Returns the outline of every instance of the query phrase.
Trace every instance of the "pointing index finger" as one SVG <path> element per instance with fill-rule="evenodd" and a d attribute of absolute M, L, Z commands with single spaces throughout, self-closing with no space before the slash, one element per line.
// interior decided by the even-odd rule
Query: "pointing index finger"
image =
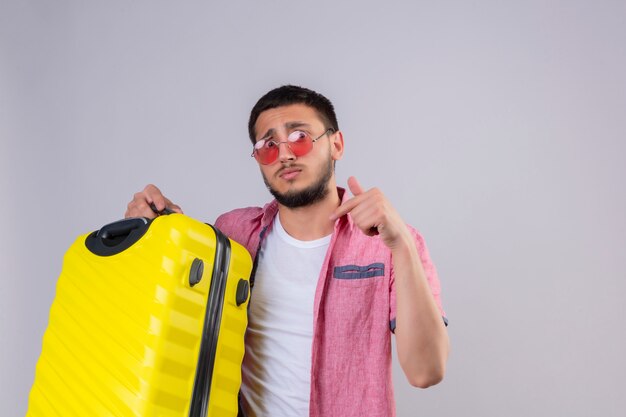
<path fill-rule="evenodd" d="M 330 219 L 333 221 L 339 218 L 353 210 L 359 203 L 363 199 L 359 197 L 365 192 L 357 180 L 353 175 L 348 178 L 348 187 L 354 196 L 346 201 L 342 204 L 331 214 Z"/>
<path fill-rule="evenodd" d="M 356 177 L 352 176 L 348 178 L 348 186 L 353 195 L 356 196 L 361 194 L 365 191 L 363 189 L 357 180 Z"/>

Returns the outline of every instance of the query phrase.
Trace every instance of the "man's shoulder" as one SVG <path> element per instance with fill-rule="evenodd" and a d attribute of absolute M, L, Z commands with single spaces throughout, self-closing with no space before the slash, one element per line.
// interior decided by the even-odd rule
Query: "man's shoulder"
<path fill-rule="evenodd" d="M 259 207 L 247 207 L 232 210 L 221 215 L 215 220 L 215 227 L 231 239 L 243 245 L 249 252 L 255 247 L 253 236 L 257 231 L 260 224 L 263 213 L 263 209 Z"/>
<path fill-rule="evenodd" d="M 237 208 L 222 214 L 216 219 L 215 224 L 217 228 L 225 232 L 233 228 L 238 228 L 259 220 L 263 214 L 263 208 L 259 207 L 246 207 L 244 208 Z"/>
<path fill-rule="evenodd" d="M 263 213 L 263 208 L 259 207 L 245 207 L 243 208 L 237 208 L 224 213 L 218 216 L 216 223 L 222 220 L 222 221 L 226 220 L 239 219 L 256 218 Z"/>

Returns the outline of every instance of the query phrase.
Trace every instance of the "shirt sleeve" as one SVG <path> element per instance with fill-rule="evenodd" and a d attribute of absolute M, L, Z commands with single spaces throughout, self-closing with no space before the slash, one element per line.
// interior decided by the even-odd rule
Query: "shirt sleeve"
<path fill-rule="evenodd" d="M 428 249 L 424 240 L 420 233 L 412 227 L 408 226 L 416 245 L 431 292 L 445 324 L 447 327 L 448 321 L 445 312 L 442 306 L 441 297 L 441 286 L 436 268 L 430 256 Z M 390 259 L 390 319 L 390 330 L 394 333 L 396 325 L 396 302 L 395 279 L 393 264 Z"/>

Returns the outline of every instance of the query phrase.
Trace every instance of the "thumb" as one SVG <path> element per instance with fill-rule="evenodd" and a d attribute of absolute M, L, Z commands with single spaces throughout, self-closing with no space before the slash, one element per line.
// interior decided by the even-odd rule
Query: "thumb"
<path fill-rule="evenodd" d="M 361 194 L 364 192 L 361 186 L 357 180 L 354 176 L 352 176 L 348 178 L 348 186 L 353 195 L 356 196 Z"/>

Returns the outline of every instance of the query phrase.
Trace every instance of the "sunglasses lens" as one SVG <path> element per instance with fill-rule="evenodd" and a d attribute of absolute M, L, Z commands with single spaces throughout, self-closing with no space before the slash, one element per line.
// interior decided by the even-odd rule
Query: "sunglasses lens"
<path fill-rule="evenodd" d="M 310 137 L 306 132 L 300 131 L 294 131 L 288 136 L 288 140 L 289 146 L 292 152 L 297 156 L 302 156 L 308 153 L 312 148 L 312 141 Z"/>
<path fill-rule="evenodd" d="M 258 162 L 262 164 L 271 164 L 277 158 L 278 152 L 278 145 L 274 141 L 266 140 L 262 139 L 254 144 L 254 155 Z"/>

